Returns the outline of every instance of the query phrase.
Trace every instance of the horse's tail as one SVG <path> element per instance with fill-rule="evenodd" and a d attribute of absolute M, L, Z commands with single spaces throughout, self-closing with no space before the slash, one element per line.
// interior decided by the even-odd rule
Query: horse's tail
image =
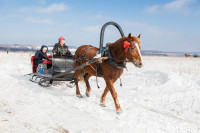
<path fill-rule="evenodd" d="M 84 82 L 84 77 L 85 73 L 84 69 L 80 69 L 81 72 L 80 73 L 79 77 L 81 82 Z"/>

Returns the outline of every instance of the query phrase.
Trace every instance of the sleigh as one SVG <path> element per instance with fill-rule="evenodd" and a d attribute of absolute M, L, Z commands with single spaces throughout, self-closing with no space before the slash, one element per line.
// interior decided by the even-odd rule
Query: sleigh
<path fill-rule="evenodd" d="M 77 49 L 74 55 L 74 58 L 62 58 L 64 57 L 59 58 L 53 57 L 48 59 L 47 61 L 40 64 L 36 67 L 33 63 L 32 65 L 33 69 L 30 80 L 38 83 L 39 85 L 47 87 L 52 85 L 53 81 L 67 81 L 74 82 L 76 86 L 76 96 L 81 98 L 82 96 L 79 89 L 79 84 L 78 84 L 80 80 L 86 82 L 86 96 L 90 97 L 91 91 L 91 87 L 89 81 L 89 77 L 96 76 L 97 87 L 99 87 L 97 77 L 100 77 L 104 79 L 106 86 L 100 100 L 100 105 L 105 107 L 105 101 L 107 93 L 110 91 L 114 101 L 117 113 L 122 112 L 120 105 L 117 98 L 117 93 L 115 89 L 114 84 L 117 80 L 122 74 L 127 62 L 131 63 L 136 67 L 140 68 L 143 66 L 143 62 L 141 54 L 141 45 L 140 36 L 131 36 L 131 32 L 126 38 L 121 28 L 117 23 L 113 22 L 109 22 L 104 24 L 101 30 L 100 39 L 100 44 L 99 48 L 94 47 L 90 45 L 83 45 L 78 48 Z M 109 25 L 114 25 L 120 32 L 122 37 L 116 41 L 112 43 L 108 43 L 105 48 L 103 46 L 104 34 L 105 28 Z"/>
<path fill-rule="evenodd" d="M 34 56 L 31 57 L 32 71 L 33 72 L 27 75 L 30 75 L 30 81 L 37 83 L 42 86 L 44 87 L 48 87 L 52 85 L 54 81 L 70 81 L 71 83 L 74 82 L 74 72 L 79 69 L 81 69 L 85 67 L 94 63 L 101 63 L 103 59 L 104 60 L 109 60 L 110 57 L 102 57 L 104 49 L 103 45 L 104 37 L 104 32 L 106 28 L 108 25 L 112 25 L 116 27 L 119 31 L 122 37 L 124 37 L 124 34 L 121 28 L 117 23 L 113 22 L 108 22 L 104 24 L 101 30 L 100 37 L 100 42 L 98 54 L 101 55 L 100 57 L 96 58 L 90 58 L 90 60 L 78 66 L 74 67 L 74 63 L 75 63 L 79 60 L 87 58 L 85 57 L 81 57 L 77 59 L 75 59 L 72 57 L 52 57 L 48 56 L 48 60 L 43 61 L 43 63 L 38 64 L 38 66 L 35 65 L 33 61 L 34 60 Z"/>

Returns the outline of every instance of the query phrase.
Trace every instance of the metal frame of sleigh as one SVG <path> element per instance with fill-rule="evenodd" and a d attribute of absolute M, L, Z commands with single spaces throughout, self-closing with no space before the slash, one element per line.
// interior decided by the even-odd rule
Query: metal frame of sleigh
<path fill-rule="evenodd" d="M 93 63 L 99 62 L 97 63 L 102 63 L 102 60 L 107 60 L 112 62 L 110 55 L 109 55 L 104 57 L 92 58 L 90 60 L 85 63 L 78 66 L 74 67 L 74 63 L 79 59 L 74 60 L 74 58 L 72 57 L 57 57 L 53 56 L 53 57 L 48 56 L 48 60 L 45 61 L 37 66 L 34 64 L 33 59 L 34 61 L 34 56 L 31 57 L 32 69 L 32 73 L 28 74 L 30 77 L 29 76 L 30 81 L 37 83 L 42 86 L 45 87 L 50 87 L 53 83 L 53 81 L 70 81 L 72 84 L 74 81 L 74 71 L 82 68 Z M 104 52 L 103 44 L 104 38 L 104 34 L 105 30 L 108 25 L 112 25 L 116 27 L 119 31 L 122 37 L 124 37 L 124 34 L 121 28 L 117 23 L 113 22 L 108 22 L 104 24 L 101 30 L 100 37 L 100 42 L 98 54 L 101 54 L 102 57 Z M 84 55 L 84 53 L 82 58 L 81 56 L 81 59 L 85 59 Z"/>

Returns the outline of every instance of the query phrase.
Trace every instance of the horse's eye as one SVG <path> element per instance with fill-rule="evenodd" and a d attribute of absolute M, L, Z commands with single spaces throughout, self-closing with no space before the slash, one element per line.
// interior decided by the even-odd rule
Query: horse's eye
<path fill-rule="evenodd" d="M 131 50 L 134 50 L 133 46 L 132 48 L 131 46 Z"/>

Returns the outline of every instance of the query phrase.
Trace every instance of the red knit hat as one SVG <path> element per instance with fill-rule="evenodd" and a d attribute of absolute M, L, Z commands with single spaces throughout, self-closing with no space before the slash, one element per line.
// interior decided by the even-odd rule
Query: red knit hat
<path fill-rule="evenodd" d="M 58 40 L 59 40 L 59 42 L 63 40 L 64 40 L 66 39 L 62 36 L 60 36 Z"/>

